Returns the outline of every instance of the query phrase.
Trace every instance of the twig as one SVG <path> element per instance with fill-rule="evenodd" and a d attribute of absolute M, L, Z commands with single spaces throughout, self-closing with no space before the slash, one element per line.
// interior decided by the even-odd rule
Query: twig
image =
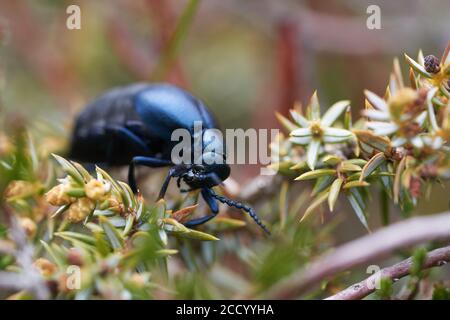
<path fill-rule="evenodd" d="M 396 281 L 401 278 L 410 274 L 410 271 L 413 264 L 412 258 L 411 257 L 392 266 L 382 269 L 366 279 L 349 287 L 346 289 L 334 295 L 327 298 L 326 300 L 354 300 L 361 299 L 365 297 L 376 290 L 375 283 L 381 279 L 388 278 Z M 448 262 L 450 262 L 450 246 L 445 247 L 434 250 L 428 253 L 423 265 L 421 269 L 426 269 L 444 265 Z"/>
<path fill-rule="evenodd" d="M 309 289 L 322 280 L 329 276 L 368 262 L 376 258 L 382 257 L 399 248 L 405 247 L 432 240 L 450 238 L 450 211 L 436 215 L 424 217 L 417 217 L 391 225 L 378 231 L 346 244 L 329 253 L 325 254 L 305 268 L 296 272 L 273 287 L 274 288 L 266 295 L 271 298 L 280 299 L 292 298 Z"/>

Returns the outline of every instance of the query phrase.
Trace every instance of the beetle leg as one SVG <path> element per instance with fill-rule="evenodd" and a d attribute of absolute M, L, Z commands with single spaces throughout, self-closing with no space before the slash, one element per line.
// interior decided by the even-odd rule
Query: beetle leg
<path fill-rule="evenodd" d="M 134 193 L 137 193 L 137 187 L 135 175 L 135 169 L 134 169 L 136 165 L 142 165 L 150 167 L 161 167 L 170 165 L 171 163 L 170 161 L 156 158 L 138 156 L 133 158 L 129 166 L 128 177 L 129 184 L 131 188 Z"/>
<path fill-rule="evenodd" d="M 203 188 L 201 191 L 201 193 L 205 201 L 211 210 L 214 214 L 217 214 L 219 210 L 217 202 L 213 197 L 210 189 L 208 188 Z"/>
<path fill-rule="evenodd" d="M 166 192 L 171 178 L 176 177 L 180 177 L 181 174 L 185 172 L 186 168 L 182 165 L 178 165 L 170 168 L 168 173 L 164 181 L 159 194 L 158 199 L 158 200 L 164 198 Z"/>
<path fill-rule="evenodd" d="M 193 219 L 184 223 L 185 226 L 190 227 L 196 226 L 204 223 L 214 218 L 217 214 L 219 210 L 217 202 L 212 196 L 212 195 L 209 189 L 205 188 L 203 188 L 201 192 L 202 195 L 205 201 L 213 213 L 199 218 Z"/>

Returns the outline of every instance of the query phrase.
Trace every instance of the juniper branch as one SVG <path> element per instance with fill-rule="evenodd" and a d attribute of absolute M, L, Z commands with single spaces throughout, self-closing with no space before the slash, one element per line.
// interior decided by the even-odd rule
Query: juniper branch
<path fill-rule="evenodd" d="M 380 270 L 361 282 L 354 284 L 346 289 L 334 295 L 327 298 L 326 300 L 354 300 L 361 299 L 365 297 L 376 290 L 375 284 L 377 279 L 388 278 L 395 281 L 410 274 L 410 271 L 413 264 L 412 256 L 411 257 L 392 266 Z M 436 249 L 428 253 L 426 258 L 421 269 L 426 269 L 444 265 L 448 262 L 450 262 L 450 246 Z"/>
<path fill-rule="evenodd" d="M 406 247 L 433 240 L 450 238 L 450 211 L 432 216 L 414 218 L 391 225 L 373 233 L 345 244 L 333 251 L 325 254 L 309 265 L 286 278 L 276 285 L 268 292 L 267 297 L 278 299 L 293 298 L 310 289 L 316 284 L 328 277 L 335 274 L 366 263 L 374 259 L 386 256 L 393 251 L 400 248 Z"/>

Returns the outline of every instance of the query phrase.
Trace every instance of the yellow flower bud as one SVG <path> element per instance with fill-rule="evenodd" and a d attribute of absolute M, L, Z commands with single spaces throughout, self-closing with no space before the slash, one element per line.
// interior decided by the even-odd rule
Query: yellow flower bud
<path fill-rule="evenodd" d="M 10 198 L 22 198 L 27 197 L 32 195 L 36 192 L 37 188 L 36 190 L 37 185 L 31 182 L 22 180 L 13 180 L 7 187 L 5 191 L 5 196 L 7 199 Z"/>
<path fill-rule="evenodd" d="M 404 112 L 405 108 L 409 108 L 415 102 L 418 97 L 417 92 L 410 88 L 402 88 L 394 95 L 389 99 L 389 109 L 392 116 L 396 118 L 400 117 Z"/>
<path fill-rule="evenodd" d="M 86 218 L 94 209 L 95 207 L 95 202 L 88 198 L 79 198 L 73 203 L 72 203 L 67 212 L 67 216 L 70 222 L 79 222 Z"/>
<path fill-rule="evenodd" d="M 24 218 L 19 218 L 19 222 L 28 237 L 32 238 L 36 233 L 37 227 L 35 222 L 31 219 L 27 217 L 22 217 Z"/>
<path fill-rule="evenodd" d="M 88 197 L 93 200 L 102 200 L 104 197 L 106 192 L 104 184 L 100 181 L 95 179 L 91 179 L 85 186 L 85 190 L 87 197 Z"/>
<path fill-rule="evenodd" d="M 46 193 L 45 196 L 48 203 L 54 206 L 60 206 L 72 203 L 77 199 L 66 194 L 67 185 L 59 184 Z"/>
<path fill-rule="evenodd" d="M 50 276 L 54 274 L 57 270 L 57 266 L 48 260 L 44 258 L 38 258 L 34 263 L 34 265 L 40 272 L 43 276 Z"/>
<path fill-rule="evenodd" d="M 119 213 L 124 211 L 123 209 L 123 205 L 114 197 L 110 197 L 107 199 L 108 203 L 108 209 Z"/>

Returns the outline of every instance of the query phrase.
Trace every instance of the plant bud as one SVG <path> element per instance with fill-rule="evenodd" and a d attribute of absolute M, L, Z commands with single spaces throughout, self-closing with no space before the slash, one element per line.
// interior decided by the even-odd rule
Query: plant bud
<path fill-rule="evenodd" d="M 411 108 L 415 106 L 415 102 L 418 97 L 418 93 L 410 88 L 403 88 L 398 90 L 396 94 L 390 97 L 389 102 L 388 100 L 390 114 L 393 118 L 397 119 L 406 112 L 412 112 Z"/>
<path fill-rule="evenodd" d="M 95 207 L 95 202 L 88 198 L 79 198 L 73 203 L 72 203 L 67 212 L 67 218 L 72 222 L 79 222 L 83 220 L 93 211 Z"/>
<path fill-rule="evenodd" d="M 71 248 L 69 251 L 67 256 L 67 260 L 70 265 L 74 265 L 81 266 L 83 265 L 83 256 L 81 251 L 75 248 Z"/>
<path fill-rule="evenodd" d="M 44 258 L 38 258 L 34 263 L 34 265 L 40 272 L 43 276 L 47 277 L 52 275 L 57 271 L 57 267 L 55 264 Z"/>
<path fill-rule="evenodd" d="M 433 55 L 429 55 L 424 58 L 424 66 L 427 72 L 432 73 L 434 74 L 439 72 L 440 70 L 440 63 L 438 59 L 438 58 Z"/>
<path fill-rule="evenodd" d="M 7 187 L 5 191 L 5 198 L 10 198 L 17 197 L 24 198 L 29 196 L 35 193 L 36 189 L 36 185 L 33 183 L 28 181 L 20 180 L 13 180 Z"/>
<path fill-rule="evenodd" d="M 60 206 L 72 203 L 77 199 L 66 194 L 66 189 L 67 189 L 66 185 L 62 184 L 59 184 L 46 193 L 45 196 L 48 203 L 54 206 Z"/>
<path fill-rule="evenodd" d="M 100 181 L 95 179 L 91 179 L 85 186 L 85 190 L 87 197 L 88 197 L 93 200 L 102 200 L 104 197 L 106 192 L 104 184 Z"/>

